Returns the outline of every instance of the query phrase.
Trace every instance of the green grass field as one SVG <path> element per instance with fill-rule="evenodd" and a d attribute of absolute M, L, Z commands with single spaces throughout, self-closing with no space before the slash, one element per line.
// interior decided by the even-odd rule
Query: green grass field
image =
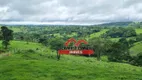
<path fill-rule="evenodd" d="M 141 80 L 142 78 L 142 67 L 138 67 L 127 64 L 122 63 L 118 63 L 103 61 L 97 61 L 96 58 L 93 57 L 91 58 L 79 56 L 63 55 L 61 56 L 61 60 L 58 61 L 56 58 L 56 54 L 54 51 L 53 53 L 42 50 L 41 51 L 37 51 L 34 49 L 38 47 L 40 49 L 47 48 L 37 43 L 32 43 L 26 44 L 26 42 L 22 41 L 12 41 L 11 44 L 11 48 L 25 49 L 24 50 L 31 48 L 29 49 L 32 49 L 36 51 L 31 53 L 27 52 L 27 53 L 20 52 L 16 54 L 17 53 L 11 53 L 11 55 L 9 56 L 4 56 L 0 57 L 0 80 Z"/>
<path fill-rule="evenodd" d="M 104 29 L 99 32 L 95 33 L 94 33 L 90 35 L 90 38 L 99 37 L 104 33 L 107 31 L 108 31 L 108 29 Z"/>
<path fill-rule="evenodd" d="M 29 42 L 27 45 L 27 42 L 23 41 L 11 41 L 10 44 L 10 46 L 8 46 L 10 50 L 16 50 L 14 49 L 19 50 L 26 50 L 30 49 L 35 50 L 38 48 L 39 50 L 43 50 L 46 49 L 46 47 L 45 47 L 42 45 L 38 43 Z M 0 48 L 2 48 L 2 46 L 0 43 Z M 1 40 L 0 42 L 1 43 Z M 49 48 L 47 48 L 47 49 L 48 49 Z"/>
<path fill-rule="evenodd" d="M 141 52 L 142 52 L 142 42 L 136 42 L 132 48 L 130 50 L 131 55 L 135 56 L 136 55 Z M 142 29 L 136 29 L 136 33 L 139 34 L 141 34 L 142 33 Z"/>
<path fill-rule="evenodd" d="M 142 33 L 142 29 L 135 29 L 137 34 L 138 34 Z"/>
<path fill-rule="evenodd" d="M 142 52 L 142 42 L 138 42 L 134 44 L 134 45 L 130 50 L 131 54 L 133 55 L 137 55 L 138 53 Z"/>
<path fill-rule="evenodd" d="M 13 27 L 9 29 L 13 30 L 15 32 L 21 32 L 21 29 L 19 28 Z"/>

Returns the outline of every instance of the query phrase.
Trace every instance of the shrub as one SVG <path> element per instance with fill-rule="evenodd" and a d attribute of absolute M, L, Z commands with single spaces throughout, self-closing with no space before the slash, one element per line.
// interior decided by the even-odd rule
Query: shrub
<path fill-rule="evenodd" d="M 137 53 L 137 56 L 133 56 L 130 62 L 132 65 L 141 66 L 142 66 L 142 53 L 141 51 L 138 55 Z"/>
<path fill-rule="evenodd" d="M 35 53 L 35 51 L 31 49 L 27 49 L 29 50 L 18 50 L 14 53 L 19 54 L 26 54 Z"/>

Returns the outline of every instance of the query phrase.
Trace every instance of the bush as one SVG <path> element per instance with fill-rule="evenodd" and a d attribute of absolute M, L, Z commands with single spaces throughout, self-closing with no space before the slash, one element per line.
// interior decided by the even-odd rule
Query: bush
<path fill-rule="evenodd" d="M 29 50 L 18 50 L 14 53 L 19 54 L 26 54 L 35 53 L 35 51 L 31 49 L 27 49 Z"/>
<path fill-rule="evenodd" d="M 142 41 L 142 34 L 140 34 L 136 36 L 136 41 L 139 42 L 137 41 Z"/>
<path fill-rule="evenodd" d="M 130 62 L 132 65 L 141 66 L 142 66 L 142 53 L 141 51 L 138 55 L 137 53 L 137 56 L 133 56 Z"/>
<path fill-rule="evenodd" d="M 129 51 L 129 47 L 128 43 L 126 39 L 120 39 L 119 42 L 114 43 L 110 46 L 112 47 L 107 51 L 108 53 L 108 59 L 109 61 L 120 62 L 128 62 L 130 58 Z"/>
<path fill-rule="evenodd" d="M 0 54 L 3 53 L 7 52 L 5 51 L 7 50 L 0 50 Z"/>
<path fill-rule="evenodd" d="M 35 53 L 35 51 L 31 49 L 27 50 L 24 52 L 31 53 Z"/>

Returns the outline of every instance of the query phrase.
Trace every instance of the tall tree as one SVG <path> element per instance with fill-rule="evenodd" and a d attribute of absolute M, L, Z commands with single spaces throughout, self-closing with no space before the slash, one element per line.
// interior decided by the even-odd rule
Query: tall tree
<path fill-rule="evenodd" d="M 101 60 L 101 55 L 104 54 L 105 54 L 105 53 L 107 50 L 107 48 L 108 50 L 111 44 L 112 43 L 108 40 L 107 40 L 100 38 L 95 38 L 90 40 L 89 41 L 89 46 L 93 48 L 95 52 L 95 53 L 97 56 L 97 60 Z"/>
<path fill-rule="evenodd" d="M 9 45 L 9 41 L 13 39 L 13 31 L 9 29 L 5 26 L 2 26 L 1 29 L 3 39 L 2 37 L 3 42 L 2 40 L 2 45 L 3 45 L 6 50 L 8 45 Z"/>
<path fill-rule="evenodd" d="M 50 39 L 48 43 L 52 49 L 58 50 L 62 48 L 63 48 L 64 44 L 65 41 L 61 38 L 54 38 Z"/>
<path fill-rule="evenodd" d="M 129 45 L 128 40 L 127 42 L 126 38 L 121 38 L 118 42 L 114 42 L 109 50 L 108 49 L 109 55 L 108 53 L 108 58 L 110 61 L 121 62 L 127 61 L 128 62 L 130 58 L 129 49 L 130 48 Z"/>

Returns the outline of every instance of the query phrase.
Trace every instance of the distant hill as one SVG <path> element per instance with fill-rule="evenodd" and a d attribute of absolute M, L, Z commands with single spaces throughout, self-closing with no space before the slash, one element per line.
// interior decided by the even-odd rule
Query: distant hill
<path fill-rule="evenodd" d="M 135 22 L 113 22 L 111 23 L 106 23 L 98 25 L 98 26 L 109 27 L 115 27 L 113 26 L 118 27 L 125 27 Z"/>
<path fill-rule="evenodd" d="M 131 26 L 135 26 L 142 25 L 142 22 L 135 22 L 129 21 L 131 22 L 115 22 L 105 23 L 99 24 L 89 25 L 77 24 L 79 25 L 75 24 L 74 25 L 72 24 L 73 25 L 69 24 L 62 24 L 64 25 L 60 24 L 41 24 L 43 23 L 39 24 L 31 24 L 33 23 L 29 24 L 4 24 L 0 23 L 0 26 L 4 25 L 7 26 L 28 26 L 26 27 L 31 26 L 37 27 L 36 26 L 40 27 L 47 26 L 54 26 L 52 27 L 57 26 L 95 26 L 108 27 L 126 27 L 130 25 Z"/>

